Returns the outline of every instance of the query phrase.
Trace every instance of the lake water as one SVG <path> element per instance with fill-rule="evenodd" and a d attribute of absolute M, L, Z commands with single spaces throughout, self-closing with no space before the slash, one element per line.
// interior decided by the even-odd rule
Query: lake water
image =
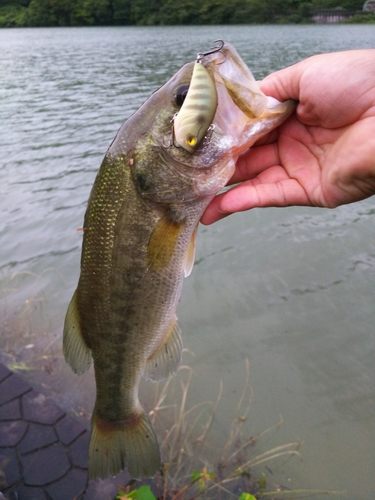
<path fill-rule="evenodd" d="M 284 418 L 280 430 L 272 438 L 272 446 L 301 439 L 302 462 L 297 458 L 264 469 L 269 483 L 280 481 L 291 487 L 345 490 L 342 500 L 368 500 L 375 497 L 375 473 L 375 355 L 375 197 L 365 201 L 333 210 L 299 208 L 255 210 L 233 216 L 212 226 L 200 228 L 195 269 L 185 283 L 178 314 L 185 347 L 195 354 L 185 353 L 184 362 L 192 367 L 195 373 L 189 397 L 190 404 L 215 399 L 222 379 L 224 391 L 216 418 L 217 434 L 224 433 L 235 413 L 245 377 L 245 362 L 248 358 L 253 399 L 246 424 L 249 433 L 257 434 Z M 61 334 L 65 311 L 78 279 L 82 234 L 75 229 L 81 226 L 89 192 L 102 158 L 119 127 L 157 87 L 172 76 L 178 68 L 220 37 L 233 44 L 259 80 L 270 72 L 317 53 L 375 46 L 375 26 L 286 26 L 16 29 L 0 31 L 0 149 L 0 232 L 1 338 L 2 360 L 10 364 L 25 362 L 34 369 L 26 374 L 63 405 L 85 415 L 91 411 L 94 395 L 92 372 L 80 382 L 61 361 Z"/>

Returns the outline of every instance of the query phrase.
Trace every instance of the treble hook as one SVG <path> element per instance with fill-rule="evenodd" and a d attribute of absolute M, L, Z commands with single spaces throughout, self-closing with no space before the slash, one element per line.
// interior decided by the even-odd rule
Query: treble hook
<path fill-rule="evenodd" d="M 196 63 L 200 63 L 201 61 L 204 57 L 220 51 L 223 47 L 225 42 L 223 40 L 219 39 L 220 40 L 215 40 L 214 43 L 218 43 L 222 44 L 218 47 L 211 47 L 207 52 L 203 53 L 199 52 L 197 55 Z"/>

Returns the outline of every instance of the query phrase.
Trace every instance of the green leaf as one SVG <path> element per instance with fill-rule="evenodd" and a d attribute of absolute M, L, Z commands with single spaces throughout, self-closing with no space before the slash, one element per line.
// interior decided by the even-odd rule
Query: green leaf
<path fill-rule="evenodd" d="M 267 485 L 266 476 L 264 472 L 263 471 L 259 478 L 257 482 L 258 485 L 260 489 L 264 490 L 265 489 Z"/>
<path fill-rule="evenodd" d="M 34 368 L 22 365 L 12 364 L 11 365 L 7 365 L 9 369 L 13 370 L 13 371 L 17 370 L 22 371 L 27 371 L 34 370 Z"/>
<path fill-rule="evenodd" d="M 128 499 L 141 500 L 157 500 L 153 493 L 148 485 L 144 485 L 128 493 L 119 493 L 116 498 L 118 500 Z"/>
<path fill-rule="evenodd" d="M 132 491 L 128 493 L 124 493 L 120 492 L 116 497 L 116 500 L 123 500 L 136 499 L 137 497 L 137 490 L 132 490 Z"/>
<path fill-rule="evenodd" d="M 193 482 L 197 480 L 201 477 L 202 473 L 201 471 L 197 470 L 195 470 L 192 475 L 191 480 Z"/>
<path fill-rule="evenodd" d="M 244 493 L 241 494 L 238 500 L 256 500 L 256 499 L 252 494 L 244 492 Z"/>
<path fill-rule="evenodd" d="M 150 488 L 150 486 L 146 485 L 142 486 L 140 486 L 137 491 L 137 494 L 135 498 L 138 500 L 157 500 Z"/>

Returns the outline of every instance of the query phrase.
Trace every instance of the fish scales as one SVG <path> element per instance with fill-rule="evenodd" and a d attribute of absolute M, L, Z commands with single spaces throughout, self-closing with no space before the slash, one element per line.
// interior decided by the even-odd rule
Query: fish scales
<path fill-rule="evenodd" d="M 106 214 L 99 218 L 96 205 L 97 193 L 93 195 L 94 212 L 94 220 L 107 218 L 107 213 L 111 222 L 107 237 L 101 241 L 101 246 L 107 246 L 110 252 L 99 252 L 94 260 L 90 251 L 86 260 L 86 244 L 90 246 L 90 220 L 85 221 L 86 232 L 81 271 L 81 278 L 77 289 L 86 291 L 78 294 L 79 311 L 86 311 L 81 314 L 84 338 L 89 338 L 88 344 L 92 351 L 96 366 L 98 394 L 98 414 L 105 414 L 107 406 L 117 407 L 113 420 L 129 418 L 134 405 L 129 405 L 127 391 L 132 395 L 132 389 L 137 382 L 141 374 L 135 370 L 128 370 L 130 364 L 137 365 L 151 354 L 160 339 L 150 327 L 150 320 L 161 324 L 159 335 L 164 335 L 167 320 L 165 310 L 170 307 L 170 302 L 176 301 L 182 279 L 176 280 L 173 269 L 184 256 L 176 253 L 174 259 L 163 273 L 150 272 L 147 256 L 149 240 L 155 226 L 160 218 L 138 196 L 131 178 L 130 169 L 112 162 L 107 168 L 111 175 L 107 177 L 109 191 L 112 181 L 122 183 L 122 193 L 120 189 L 118 195 L 126 194 L 126 201 L 120 205 L 110 196 L 105 202 L 100 198 L 100 209 Z M 128 359 L 127 353 L 117 349 L 126 343 L 131 349 L 132 357 Z M 98 330 L 107 332 L 107 338 L 98 337 L 89 333 Z M 117 392 L 117 399 L 107 387 L 108 379 L 115 382 L 111 386 Z M 146 354 L 142 354 L 146 343 L 150 346 Z M 164 299 L 164 309 L 160 303 L 164 294 L 169 300 Z M 117 376 L 123 371 L 127 371 L 126 376 Z M 107 225 L 99 230 L 107 231 Z M 93 232 L 93 244 L 97 241 Z M 102 292 L 98 301 L 98 290 Z M 102 380 L 106 381 L 102 390 Z M 112 208 L 116 202 L 116 211 Z"/>
<path fill-rule="evenodd" d="M 185 64 L 166 84 L 153 94 L 120 129 L 106 154 L 95 181 L 85 214 L 80 278 L 66 315 L 63 340 L 63 350 L 66 359 L 76 373 L 84 373 L 93 361 L 96 385 L 96 400 L 92 417 L 92 430 L 89 448 L 89 474 L 91 479 L 115 476 L 127 465 L 131 477 L 138 478 L 154 475 L 160 469 L 161 459 L 156 437 L 138 397 L 138 387 L 142 376 L 155 380 L 163 379 L 176 372 L 181 360 L 182 342 L 176 316 L 183 280 L 191 272 L 194 262 L 196 234 L 199 220 L 211 199 L 227 182 L 233 173 L 237 157 L 257 140 L 286 119 L 294 110 L 295 102 L 280 103 L 265 96 L 260 90 L 249 70 L 232 47 L 226 43 L 218 53 L 205 54 L 198 62 Z"/>

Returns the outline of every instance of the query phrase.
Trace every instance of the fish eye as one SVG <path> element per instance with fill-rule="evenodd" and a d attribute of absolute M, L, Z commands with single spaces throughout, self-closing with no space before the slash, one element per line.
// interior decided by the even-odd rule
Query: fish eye
<path fill-rule="evenodd" d="M 174 98 L 174 101 L 177 106 L 181 107 L 185 99 L 189 88 L 189 84 L 184 84 L 180 86 L 176 89 L 176 90 Z"/>

